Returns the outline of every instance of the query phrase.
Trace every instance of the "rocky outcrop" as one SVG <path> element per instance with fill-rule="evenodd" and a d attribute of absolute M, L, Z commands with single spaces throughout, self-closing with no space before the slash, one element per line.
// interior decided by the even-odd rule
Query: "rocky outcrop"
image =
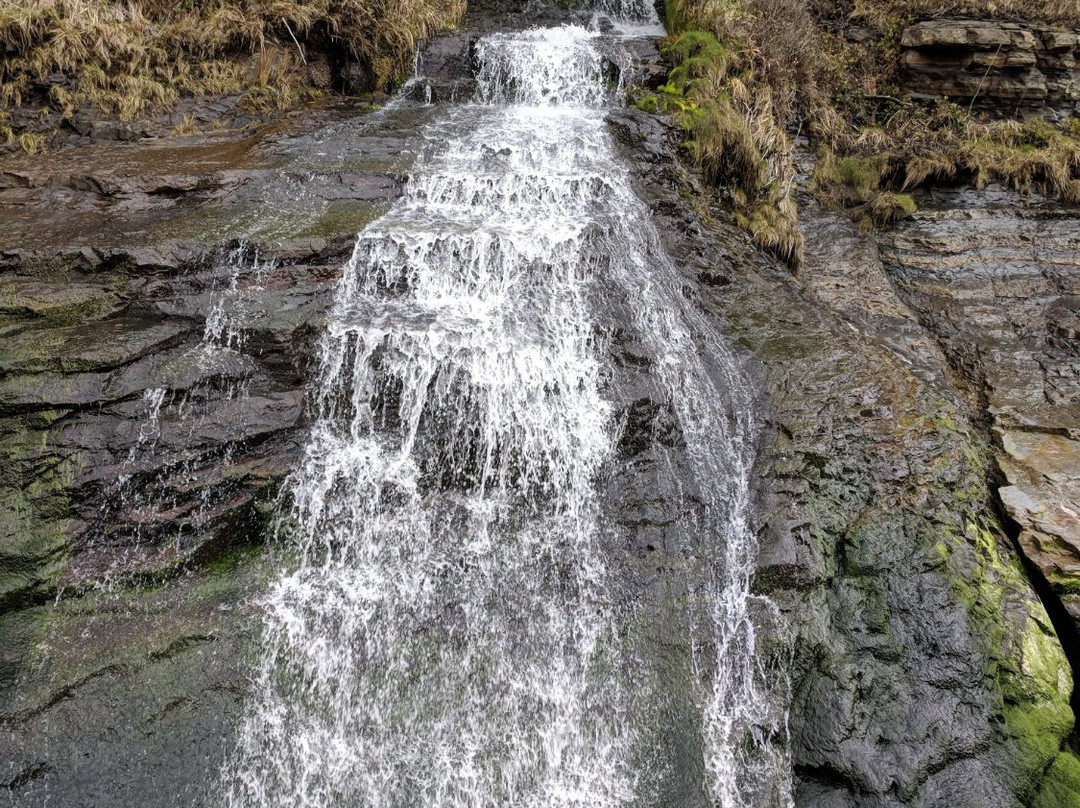
<path fill-rule="evenodd" d="M 376 126 L 351 126 L 346 114 L 307 134 L 266 132 L 251 141 L 192 141 L 189 149 L 116 147 L 36 164 L 8 161 L 0 174 L 0 326 L 0 423 L 8 456 L 0 475 L 4 519 L 0 543 L 0 787 L 13 805 L 194 805 L 221 765 L 239 712 L 256 616 L 249 602 L 271 571 L 256 547 L 281 480 L 295 462 L 304 421 L 304 380 L 321 314 L 351 240 L 335 238 L 368 222 L 396 194 L 413 133 L 430 111 L 410 107 L 381 113 Z M 1072 413 L 1076 327 L 1071 214 L 1046 207 L 1028 216 L 1013 197 L 1001 197 L 999 212 L 949 198 L 878 243 L 840 215 L 804 205 L 807 262 L 798 278 L 759 253 L 721 209 L 706 216 L 686 199 L 706 197 L 676 156 L 679 137 L 655 117 L 631 109 L 610 118 L 671 253 L 685 272 L 685 293 L 729 330 L 761 387 L 764 432 L 759 478 L 761 559 L 754 588 L 780 608 L 788 629 L 770 634 L 792 679 L 790 726 L 798 808 L 1058 808 L 1079 803 L 1080 762 L 1069 749 L 1071 672 L 1050 618 L 1027 579 L 996 505 L 995 465 L 1010 475 L 1000 497 L 1023 527 L 1021 546 L 1051 545 L 1064 527 L 1045 518 L 1054 496 L 1068 506 L 1073 467 L 1059 445 L 1076 439 Z M 637 640 L 669 698 L 641 706 L 674 727 L 659 749 L 682 766 L 661 786 L 673 805 L 701 805 L 702 756 L 693 731 L 695 689 L 684 624 L 666 623 L 686 600 L 692 514 L 681 511 L 680 435 L 667 403 L 645 381 L 648 356 L 616 332 L 611 347 L 623 433 L 603 496 L 618 504 L 628 587 L 641 616 Z M 457 80 L 470 40 L 466 34 L 441 50 L 445 87 Z M 991 213 L 1007 224 L 989 237 L 977 228 Z M 1008 489 L 1041 504 L 1022 512 Z"/>
<path fill-rule="evenodd" d="M 994 434 L 995 452 L 1002 479 L 999 494 L 1006 511 L 1019 528 L 1019 543 L 1073 617 L 1080 624 L 1080 346 L 1076 328 L 1080 275 L 1080 228 L 1077 213 L 1037 199 L 1024 202 L 1012 194 L 991 189 L 985 195 L 968 192 L 940 193 L 883 240 L 883 254 L 890 277 L 944 350 L 958 376 L 968 382 L 976 410 L 983 413 Z"/>
<path fill-rule="evenodd" d="M 947 97 L 954 100 L 978 99 L 1009 113 L 1032 108 L 1069 114 L 1080 104 L 1080 33 L 1032 25 L 978 20 L 932 20 L 917 23 L 904 30 L 901 41 L 901 63 L 904 88 L 912 96 Z"/>
<path fill-rule="evenodd" d="M 0 230 L 0 313 L 6 333 L 0 364 L 0 421 L 6 434 L 0 555 L 0 609 L 7 610 L 51 597 L 57 586 L 77 588 L 117 576 L 174 574 L 259 522 L 252 508 L 267 498 L 294 463 L 304 411 L 303 372 L 336 272 L 352 244 L 353 221 L 364 222 L 401 191 L 396 177 L 364 170 L 296 171 L 282 148 L 276 156 L 252 154 L 253 140 L 224 140 L 155 149 L 108 146 L 86 154 L 74 149 L 48 161 L 7 161 L 0 201 L 8 213 Z M 214 218 L 225 219 L 244 236 L 246 208 L 265 216 L 264 202 L 298 193 L 294 203 L 276 208 L 292 241 L 223 249 L 214 242 Z M 374 153 L 403 147 L 365 140 L 361 146 Z M 316 234 L 321 223 L 342 236 L 337 241 Z M 265 218 L 251 235 L 273 236 Z M 310 219 L 310 229 L 296 228 L 298 214 Z"/>
<path fill-rule="evenodd" d="M 612 125 L 639 169 L 639 188 L 653 208 L 669 249 L 686 269 L 688 289 L 752 352 L 767 396 L 769 441 L 761 460 L 761 557 L 756 586 L 780 606 L 791 631 L 791 733 L 797 805 L 803 808 L 1063 806 L 1080 800 L 1075 784 L 1080 762 L 1066 745 L 1075 720 L 1070 707 L 1071 671 L 1051 620 L 1026 576 L 996 511 L 989 453 L 978 423 L 970 419 L 961 380 L 904 298 L 897 295 L 875 243 L 840 214 L 816 209 L 808 198 L 802 226 L 807 240 L 807 261 L 797 280 L 758 254 L 720 211 L 713 222 L 701 222 L 680 199 L 689 190 L 672 158 L 672 139 L 657 120 L 631 110 L 613 117 Z"/>
<path fill-rule="evenodd" d="M 305 383 L 325 309 L 356 232 L 400 193 L 397 162 L 407 159 L 408 139 L 392 134 L 396 119 L 383 115 L 389 135 L 373 137 L 354 121 L 357 112 L 313 113 L 302 134 L 279 125 L 252 137 L 193 138 L 156 145 L 107 145 L 66 151 L 47 160 L 7 160 L 0 175 L 0 425 L 5 453 L 0 469 L 0 793 L 17 805 L 193 805 L 217 775 L 242 700 L 248 648 L 258 627 L 249 601 L 268 575 L 260 553 L 282 481 L 297 464 L 305 422 Z"/>
<path fill-rule="evenodd" d="M 407 89 L 414 99 L 436 104 L 467 101 L 475 90 L 473 47 L 482 33 L 494 25 L 494 19 L 505 26 L 505 18 L 501 16 L 493 18 L 482 11 L 474 11 L 466 19 L 466 27 L 462 30 L 443 34 L 421 43 L 416 63 L 417 76 Z M 634 85 L 654 89 L 666 80 L 667 67 L 661 57 L 657 40 L 652 37 L 640 37 L 609 44 L 606 68 L 614 83 L 623 86 Z M 547 13 L 554 15 L 553 23 L 565 21 L 566 11 L 549 9 Z M 587 24 L 588 14 L 570 17 L 576 22 Z M 528 15 L 529 20 L 537 19 L 535 10 Z"/>
<path fill-rule="evenodd" d="M 258 636 L 259 618 L 251 603 L 271 570 L 250 547 L 221 555 L 212 566 L 155 586 L 118 586 L 0 615 L 0 792 L 10 804 L 22 806 L 199 805 L 209 783 L 215 783 L 243 704 L 249 650 Z"/>

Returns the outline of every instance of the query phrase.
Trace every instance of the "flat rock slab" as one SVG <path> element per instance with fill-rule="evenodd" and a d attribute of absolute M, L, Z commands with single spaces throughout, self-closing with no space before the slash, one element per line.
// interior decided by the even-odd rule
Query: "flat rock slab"
<path fill-rule="evenodd" d="M 413 159 L 410 143 L 418 128 L 411 123 L 431 113 L 409 107 L 372 113 L 370 108 L 345 104 L 279 120 L 254 132 L 160 139 L 138 143 L 98 143 L 39 158 L 20 155 L 0 159 L 0 252 L 23 250 L 40 252 L 62 248 L 155 247 L 165 241 L 213 243 L 230 238 L 284 239 L 310 232 L 327 238 L 340 234 L 339 226 L 369 221 L 401 193 L 399 174 Z M 344 201 L 365 208 L 346 219 L 335 206 Z"/>
<path fill-rule="evenodd" d="M 6 336 L 0 352 L 0 371 L 12 374 L 22 374 L 46 371 L 72 372 L 113 369 L 175 344 L 192 329 L 190 324 L 159 322 L 122 317 L 89 324 L 51 329 L 30 329 Z"/>
<path fill-rule="evenodd" d="M 1072 616 L 1080 622 L 1080 441 L 1062 434 L 1010 431 L 1001 434 L 1002 447 L 1005 454 L 1001 464 L 1009 484 L 998 491 L 1008 514 L 1022 527 L 1019 540 L 1028 558 L 1040 568 L 1058 592 Z"/>
<path fill-rule="evenodd" d="M 900 42 L 903 48 L 961 48 L 991 50 L 998 48 L 1033 50 L 1041 43 L 1041 37 L 1027 27 L 1013 23 L 978 20 L 932 20 L 917 23 L 905 29 Z"/>

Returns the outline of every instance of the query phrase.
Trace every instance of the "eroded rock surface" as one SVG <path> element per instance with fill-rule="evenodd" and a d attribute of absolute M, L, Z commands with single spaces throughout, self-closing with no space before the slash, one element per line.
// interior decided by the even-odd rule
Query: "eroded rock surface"
<path fill-rule="evenodd" d="M 1 171 L 0 278 L 0 424 L 8 457 L 0 476 L 5 524 L 0 525 L 0 783 L 14 805 L 191 805 L 216 775 L 239 713 L 255 615 L 248 603 L 270 570 L 248 544 L 262 539 L 276 490 L 295 462 L 304 425 L 304 384 L 321 320 L 352 233 L 396 195 L 414 131 L 431 113 L 419 105 L 356 128 L 345 115 L 306 135 L 277 133 L 220 156 L 116 149 L 94 164 L 8 162 Z M 791 630 L 768 641 L 790 647 L 792 748 L 799 808 L 1056 808 L 1077 803 L 1080 762 L 1069 750 L 1071 673 L 1052 623 L 1026 577 L 996 511 L 995 461 L 1011 475 L 1000 496 L 1025 529 L 1022 546 L 1053 546 L 1054 565 L 1076 563 L 1054 543 L 1068 524 L 1046 522 L 1049 504 L 1071 498 L 1076 319 L 1071 212 L 1027 219 L 1009 198 L 1010 231 L 987 241 L 981 262 L 1000 260 L 998 270 L 971 269 L 970 220 L 949 236 L 930 213 L 898 229 L 883 248 L 840 215 L 809 207 L 804 216 L 809 258 L 798 279 L 758 253 L 719 209 L 704 221 L 683 196 L 695 179 L 676 159 L 678 137 L 652 116 L 628 110 L 610 118 L 671 253 L 685 272 L 685 293 L 731 332 L 761 387 L 767 440 L 759 471 L 762 555 L 755 588 L 778 604 Z M 612 395 L 624 428 L 604 490 L 628 536 L 626 579 L 643 610 L 641 643 L 673 697 L 651 708 L 680 718 L 664 752 L 680 762 L 662 788 L 673 804 L 695 805 L 704 773 L 692 726 L 693 671 L 683 664 L 688 637 L 672 604 L 687 594 L 677 584 L 696 561 L 685 545 L 694 514 L 679 510 L 682 442 L 670 405 L 646 379 L 647 354 L 616 333 Z M 467 33 L 441 44 L 433 98 L 458 81 L 472 40 Z M 989 401 L 1000 445 L 990 450 L 979 414 Z"/>
<path fill-rule="evenodd" d="M 281 483 L 296 465 L 304 436 L 308 370 L 333 288 L 359 230 L 401 193 L 400 171 L 413 158 L 414 110 L 362 116 L 347 107 L 332 113 L 315 111 L 302 132 L 275 127 L 249 138 L 189 139 L 155 146 L 113 145 L 68 150 L 47 160 L 8 159 L 0 198 L 0 428 L 5 451 L 0 476 L 0 781 L 13 805 L 194 805 L 212 783 L 228 749 L 246 685 L 247 653 L 258 626 L 250 601 L 264 583 L 267 563 L 246 548 L 264 545 Z"/>
<path fill-rule="evenodd" d="M 1004 478 L 999 493 L 1007 513 L 1020 527 L 1019 542 L 1073 616 L 1080 621 L 1080 345 L 1075 327 L 1080 289 L 1080 214 L 1043 201 L 1027 206 L 1014 194 L 993 191 L 986 195 L 959 193 L 945 195 L 883 239 L 883 253 L 890 276 L 949 357 L 951 364 L 968 383 L 995 436 L 995 454 Z"/>
<path fill-rule="evenodd" d="M 797 805 L 809 808 L 1060 806 L 1080 800 L 1073 784 L 1080 762 L 1067 746 L 1073 723 L 1070 668 L 1052 624 L 996 514 L 990 456 L 978 425 L 971 421 L 961 381 L 906 299 L 896 293 L 874 242 L 841 215 L 810 208 L 805 214 L 807 261 L 797 280 L 756 253 L 719 210 L 713 223 L 701 222 L 680 200 L 679 190 L 691 181 L 671 159 L 672 141 L 660 122 L 635 110 L 611 116 L 613 129 L 639 168 L 639 187 L 652 206 L 671 253 L 686 267 L 688 291 L 753 353 L 766 394 L 770 440 L 761 460 L 761 556 L 757 586 L 778 604 L 789 622 L 793 697 L 790 718 Z"/>
<path fill-rule="evenodd" d="M 1012 112 L 1014 108 L 1044 108 L 1069 113 L 1080 103 L 1080 33 L 1024 24 L 981 20 L 929 20 L 914 24 L 903 32 L 901 43 L 901 64 L 905 89 L 914 94 L 955 99 L 978 99 L 1000 105 Z"/>

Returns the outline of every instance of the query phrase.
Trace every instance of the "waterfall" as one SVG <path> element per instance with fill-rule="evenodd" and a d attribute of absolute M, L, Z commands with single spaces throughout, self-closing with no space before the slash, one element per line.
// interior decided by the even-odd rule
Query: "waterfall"
<path fill-rule="evenodd" d="M 610 334 L 599 309 L 615 298 L 635 313 L 632 327 L 655 355 L 657 380 L 676 406 L 693 472 L 707 501 L 697 529 L 712 555 L 695 593 L 708 642 L 699 650 L 701 734 L 709 801 L 723 808 L 790 806 L 781 679 L 758 657 L 749 585 L 755 551 L 749 517 L 749 481 L 755 440 L 749 388 L 728 345 L 686 300 L 642 202 L 635 197 L 606 129 L 605 112 L 618 101 L 606 78 L 596 30 L 570 26 L 483 37 L 477 44 L 478 89 L 473 103 L 449 108 L 423 133 L 427 144 L 397 205 L 361 233 L 340 282 L 320 349 L 320 371 L 312 390 L 312 429 L 304 459 L 290 482 L 291 511 L 281 520 L 291 562 L 266 595 L 262 656 L 235 752 L 223 771 L 224 803 L 232 808 L 496 808 L 595 808 L 647 804 L 649 728 L 635 718 L 635 661 L 624 636 L 627 594 L 616 579 L 596 480 L 614 454 L 620 424 L 605 392 Z"/>

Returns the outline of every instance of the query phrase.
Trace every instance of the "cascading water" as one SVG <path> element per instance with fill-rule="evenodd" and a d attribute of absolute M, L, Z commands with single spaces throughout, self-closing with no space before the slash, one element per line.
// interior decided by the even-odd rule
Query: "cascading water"
<path fill-rule="evenodd" d="M 309 446 L 291 485 L 293 512 L 283 523 L 295 547 L 295 568 L 273 584 L 265 600 L 264 652 L 236 752 L 224 771 L 225 803 L 232 808 L 363 806 L 367 808 L 473 808 L 643 805 L 650 803 L 649 734 L 635 706 L 636 661 L 625 636 L 627 596 L 615 577 L 596 480 L 617 442 L 618 420 L 604 393 L 608 339 L 598 308 L 609 298 L 636 312 L 633 327 L 656 355 L 657 380 L 675 403 L 692 467 L 707 501 L 698 527 L 715 557 L 694 593 L 707 639 L 701 652 L 700 728 L 711 801 L 722 807 L 790 805 L 781 683 L 757 654 L 748 588 L 755 546 L 746 520 L 753 445 L 749 393 L 731 351 L 684 299 L 644 207 L 631 190 L 603 122 L 614 95 L 605 85 L 597 32 L 571 27 L 486 36 L 477 43 L 478 89 L 475 103 L 447 110 L 425 135 L 432 147 L 415 167 L 401 202 L 361 234 L 340 283 L 321 351 Z"/>

